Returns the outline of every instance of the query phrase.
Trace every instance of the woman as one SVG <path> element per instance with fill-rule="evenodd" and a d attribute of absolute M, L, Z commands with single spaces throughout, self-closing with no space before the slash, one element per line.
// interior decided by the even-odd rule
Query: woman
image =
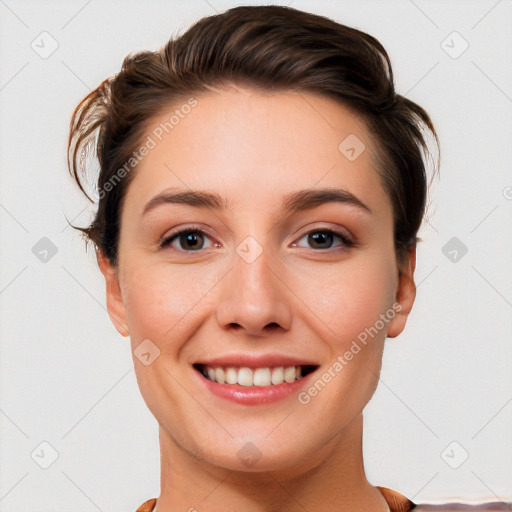
<path fill-rule="evenodd" d="M 401 334 L 415 298 L 414 274 L 417 234 L 424 212 L 427 183 L 424 156 L 429 154 L 424 129 L 438 139 L 429 115 L 418 105 L 395 93 L 389 56 L 379 42 L 371 36 L 328 19 L 282 6 L 238 7 L 200 21 L 160 50 L 126 57 L 120 74 L 108 79 L 79 104 L 72 118 L 69 144 L 71 172 L 85 194 L 81 179 L 91 146 L 99 160 L 98 209 L 91 226 L 79 229 L 95 244 L 98 262 L 106 282 L 107 306 L 112 323 L 123 336 L 130 336 L 136 375 L 143 398 L 159 424 L 161 455 L 161 494 L 140 506 L 139 511 L 352 511 L 409 511 L 415 504 L 397 492 L 369 484 L 362 460 L 362 412 L 377 387 L 385 339 Z"/>

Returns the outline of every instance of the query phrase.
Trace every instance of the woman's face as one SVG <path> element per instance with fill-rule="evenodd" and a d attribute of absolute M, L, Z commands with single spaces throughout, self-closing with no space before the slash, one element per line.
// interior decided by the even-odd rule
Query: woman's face
<path fill-rule="evenodd" d="M 249 89 L 230 89 L 200 95 L 192 108 L 174 107 L 156 119 L 141 140 L 149 149 L 134 171 L 135 175 L 127 191 L 121 217 L 118 274 L 100 256 L 100 264 L 107 280 L 107 301 L 110 317 L 120 332 L 129 326 L 136 373 L 142 396 L 159 423 L 167 447 L 211 464 L 235 470 L 254 471 L 300 467 L 341 447 L 344 436 L 371 397 L 377 385 L 385 337 L 401 333 L 414 298 L 414 255 L 399 274 L 394 247 L 392 205 L 371 162 L 372 144 L 363 121 L 337 102 L 312 94 L 290 92 L 271 95 Z M 168 122 L 176 109 L 182 114 Z"/>

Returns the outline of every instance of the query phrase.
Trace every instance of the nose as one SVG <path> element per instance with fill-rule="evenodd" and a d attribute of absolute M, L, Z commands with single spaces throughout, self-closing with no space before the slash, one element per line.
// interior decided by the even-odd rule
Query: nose
<path fill-rule="evenodd" d="M 279 271 L 279 265 L 273 265 L 264 250 L 254 261 L 245 258 L 235 251 L 233 256 L 231 269 L 221 282 L 220 302 L 216 311 L 217 319 L 221 328 L 242 331 L 249 335 L 260 337 L 267 335 L 271 331 L 279 328 L 286 331 L 290 328 L 291 320 L 291 309 L 290 298 L 291 294 L 286 285 L 283 273 Z"/>

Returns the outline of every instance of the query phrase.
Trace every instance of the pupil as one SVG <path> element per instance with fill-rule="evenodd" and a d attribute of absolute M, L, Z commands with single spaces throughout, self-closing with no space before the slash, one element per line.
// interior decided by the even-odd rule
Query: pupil
<path fill-rule="evenodd" d="M 318 232 L 308 237 L 313 240 L 314 244 L 322 243 L 326 243 L 326 237 L 327 239 L 331 238 L 331 243 L 327 244 L 329 248 L 332 244 L 332 234 L 331 234 L 324 232 Z"/>
<path fill-rule="evenodd" d="M 188 233 L 190 234 L 183 235 L 182 240 L 185 239 L 185 244 L 183 245 L 187 245 L 191 248 L 197 248 L 198 244 L 198 238 L 202 238 L 201 235 L 196 234 L 192 233 Z"/>

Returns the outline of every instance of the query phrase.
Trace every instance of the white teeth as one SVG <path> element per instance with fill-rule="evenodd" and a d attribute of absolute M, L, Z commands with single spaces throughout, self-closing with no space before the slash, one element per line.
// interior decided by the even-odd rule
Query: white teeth
<path fill-rule="evenodd" d="M 270 386 L 271 384 L 271 373 L 269 368 L 259 368 L 254 372 L 253 381 L 254 386 Z"/>
<path fill-rule="evenodd" d="M 215 378 L 216 382 L 221 383 L 225 383 L 225 373 L 223 369 L 223 368 L 219 368 L 221 367 L 215 369 Z"/>
<path fill-rule="evenodd" d="M 296 379 L 296 374 L 295 367 L 287 367 L 284 372 L 284 378 L 285 382 L 289 383 L 295 381 Z"/>
<path fill-rule="evenodd" d="M 221 368 L 223 367 L 214 367 L 204 366 L 203 371 L 210 380 L 222 384 L 237 384 L 246 387 L 250 387 L 254 386 L 263 387 L 282 384 L 283 382 L 290 383 L 302 378 L 302 370 L 301 366 L 280 367 L 268 368 L 269 367 L 253 369 L 246 367 L 237 368 L 233 367 Z"/>
<path fill-rule="evenodd" d="M 284 379 L 284 370 L 282 367 L 278 367 L 273 369 L 271 379 L 272 384 L 275 385 L 283 383 Z"/>
<path fill-rule="evenodd" d="M 237 381 L 239 385 L 248 387 L 253 385 L 253 374 L 250 368 L 246 368 L 244 367 L 239 369 L 238 373 L 238 377 Z"/>
<path fill-rule="evenodd" d="M 225 376 L 225 382 L 228 384 L 236 384 L 238 379 L 237 374 L 237 370 L 231 367 L 226 369 Z"/>

